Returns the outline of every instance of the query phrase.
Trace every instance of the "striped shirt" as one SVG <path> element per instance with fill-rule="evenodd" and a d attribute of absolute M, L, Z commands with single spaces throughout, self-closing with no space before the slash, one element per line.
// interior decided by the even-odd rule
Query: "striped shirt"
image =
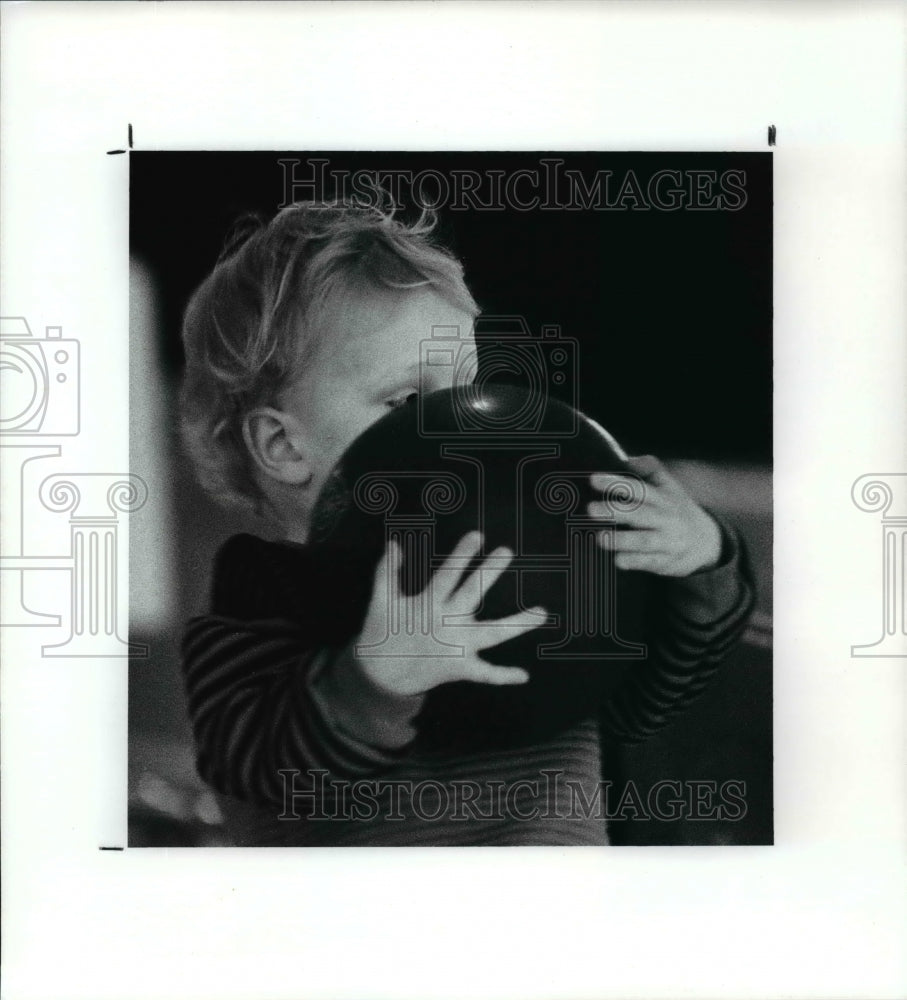
<path fill-rule="evenodd" d="M 462 718 L 463 740 L 446 749 L 419 729 L 428 696 L 396 697 L 373 684 L 332 628 L 342 615 L 326 606 L 305 547 L 238 536 L 225 544 L 215 564 L 213 613 L 190 620 L 183 639 L 183 667 L 200 776 L 216 790 L 237 844 L 270 846 L 391 845 L 591 845 L 607 843 L 607 786 L 602 777 L 602 742 L 639 743 L 660 730 L 699 694 L 742 632 L 754 601 L 751 577 L 740 539 L 726 527 L 722 564 L 684 579 L 654 579 L 655 626 L 647 630 L 648 656 L 623 674 L 619 684 L 582 716 L 558 730 L 496 745 L 493 732 L 470 732 L 471 717 Z"/>

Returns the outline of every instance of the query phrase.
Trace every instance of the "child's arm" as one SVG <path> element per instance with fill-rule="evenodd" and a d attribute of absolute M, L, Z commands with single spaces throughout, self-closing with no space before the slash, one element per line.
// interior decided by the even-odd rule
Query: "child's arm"
<path fill-rule="evenodd" d="M 247 801 L 281 804 L 284 793 L 283 769 L 296 773 L 291 785 L 298 790 L 313 784 L 313 773 L 321 771 L 337 777 L 354 778 L 391 766 L 404 752 L 412 736 L 411 722 L 421 707 L 421 699 L 392 697 L 367 684 L 339 650 L 308 648 L 300 631 L 270 622 L 247 622 L 211 615 L 190 621 L 183 641 L 183 667 L 200 776 L 216 790 Z M 360 718 L 382 719 L 382 732 L 378 736 L 364 727 L 349 732 L 334 723 L 330 699 L 319 698 L 318 679 L 343 670 L 349 695 L 360 706 Z"/>
<path fill-rule="evenodd" d="M 646 456 L 629 460 L 632 471 L 642 479 L 646 489 L 644 503 L 634 511 L 620 513 L 602 502 L 589 505 L 592 516 L 611 516 L 627 529 L 611 534 L 616 563 L 620 569 L 646 571 L 654 574 L 654 603 L 646 636 L 649 649 L 646 662 L 630 668 L 624 681 L 603 708 L 602 723 L 612 737 L 623 743 L 639 743 L 660 730 L 701 692 L 742 633 L 755 603 L 754 584 L 743 543 L 737 532 L 701 508 L 656 459 Z M 605 490 L 619 482 L 621 476 L 593 476 L 593 486 Z M 602 535 L 603 544 L 609 544 L 609 535 Z"/>
<path fill-rule="evenodd" d="M 344 649 L 310 649 L 299 630 L 282 621 L 250 622 L 210 615 L 190 622 L 183 644 L 184 671 L 201 777 L 219 791 L 245 800 L 281 804 L 286 787 L 281 771 L 293 771 L 292 786 L 295 792 L 315 783 L 314 772 L 327 772 L 330 777 L 351 779 L 386 770 L 403 757 L 415 735 L 413 721 L 423 705 L 424 691 L 451 680 L 465 679 L 494 684 L 522 683 L 528 678 L 524 670 L 489 665 L 479 658 L 478 651 L 545 623 L 542 609 L 496 621 L 474 622 L 483 597 L 513 556 L 498 551 L 457 586 L 464 566 L 479 552 L 480 536 L 469 535 L 432 579 L 432 601 L 402 595 L 399 584 L 399 551 L 393 546 L 377 569 L 371 603 L 361 635 Z M 431 635 L 461 647 L 461 656 L 436 657 L 434 644 L 424 650 L 419 628 L 384 642 L 379 650 L 386 655 L 363 655 L 387 636 L 389 611 L 411 617 L 424 607 L 432 608 Z"/>

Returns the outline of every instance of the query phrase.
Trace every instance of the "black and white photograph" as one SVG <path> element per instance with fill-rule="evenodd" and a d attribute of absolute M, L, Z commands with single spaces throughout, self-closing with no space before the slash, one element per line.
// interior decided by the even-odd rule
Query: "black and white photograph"
<path fill-rule="evenodd" d="M 771 472 L 772 450 L 772 153 L 196 153 L 138 151 L 129 160 L 133 400 L 149 399 L 148 411 L 131 414 L 133 473 L 146 453 L 170 476 L 167 500 L 132 533 L 131 639 L 150 655 L 133 659 L 130 676 L 130 846 L 437 846 L 767 844 L 772 842 Z M 146 613 L 142 597 L 154 580 L 167 599 Z"/>
<path fill-rule="evenodd" d="M 904 712 L 906 676 L 905 262 L 904 4 L 669 0 L 442 0 L 119 3 L 0 1 L 0 794 L 4 1000 L 624 1000 L 858 1000 L 905 996 Z"/>

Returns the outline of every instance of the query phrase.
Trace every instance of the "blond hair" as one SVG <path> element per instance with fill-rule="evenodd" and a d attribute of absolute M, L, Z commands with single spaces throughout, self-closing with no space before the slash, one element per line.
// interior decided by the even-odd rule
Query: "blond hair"
<path fill-rule="evenodd" d="M 324 333 L 326 308 L 337 296 L 351 290 L 408 290 L 428 287 L 474 317 L 479 311 L 463 280 L 462 264 L 431 238 L 437 219 L 428 211 L 409 226 L 395 217 L 393 211 L 338 202 L 330 204 L 303 202 L 282 210 L 268 223 L 247 220 L 224 251 L 210 275 L 192 295 L 185 313 L 182 332 L 186 362 L 181 398 L 183 438 L 203 487 L 220 501 L 262 512 L 263 497 L 242 434 L 243 417 L 257 405 L 273 405 L 281 390 L 300 375 L 318 337 Z"/>

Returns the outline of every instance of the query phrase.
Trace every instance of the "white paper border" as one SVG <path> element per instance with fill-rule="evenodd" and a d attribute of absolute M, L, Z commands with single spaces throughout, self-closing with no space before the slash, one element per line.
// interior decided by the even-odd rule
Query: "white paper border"
<path fill-rule="evenodd" d="M 3 631 L 4 996 L 10 998 L 307 997 L 311 998 L 896 997 L 907 988 L 902 958 L 905 809 L 903 790 L 905 659 L 850 659 L 851 644 L 872 641 L 878 630 L 878 524 L 851 504 L 850 486 L 860 474 L 904 470 L 905 300 L 904 7 L 895 3 L 373 4 L 5 4 L 2 9 L 2 312 L 26 314 L 35 329 L 58 323 L 96 360 L 83 370 L 85 426 L 68 451 L 74 468 L 127 469 L 127 158 L 104 152 L 124 145 L 129 121 L 141 149 L 764 149 L 767 125 L 778 126 L 775 166 L 776 563 L 775 600 L 776 841 L 775 848 L 474 851 L 154 851 L 98 852 L 99 840 L 125 820 L 125 666 L 115 661 L 42 661 L 27 630 Z"/>

